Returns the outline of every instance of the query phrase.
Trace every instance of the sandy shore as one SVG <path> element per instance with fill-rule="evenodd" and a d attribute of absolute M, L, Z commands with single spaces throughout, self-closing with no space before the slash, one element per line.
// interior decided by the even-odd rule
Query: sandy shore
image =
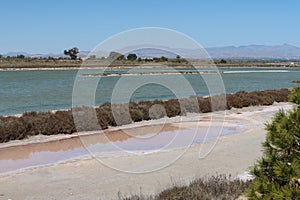
<path fill-rule="evenodd" d="M 207 176 L 218 173 L 231 174 L 234 178 L 244 173 L 255 161 L 261 154 L 261 143 L 265 138 L 264 123 L 271 119 L 272 115 L 281 108 L 288 110 L 292 108 L 292 105 L 288 103 L 279 103 L 272 106 L 264 106 L 239 109 L 234 109 L 227 111 L 225 122 L 234 122 L 246 122 L 235 134 L 223 136 L 218 138 L 218 142 L 206 157 L 201 159 L 199 157 L 199 150 L 212 147 L 213 141 L 202 144 L 194 145 L 186 150 L 180 149 L 159 152 L 155 153 L 126 156 L 115 156 L 98 159 L 77 159 L 47 166 L 39 167 L 0 175 L 0 199 L 77 199 L 118 199 L 118 192 L 124 195 L 137 194 L 141 193 L 147 195 L 156 193 L 174 184 L 184 184 L 198 177 Z M 222 114 L 217 112 L 203 115 L 192 115 L 182 118 L 175 118 L 136 123 L 122 127 L 125 129 L 143 129 L 147 127 L 158 125 L 163 122 L 168 124 L 167 131 L 173 131 L 179 128 L 186 129 L 196 127 L 199 120 L 208 122 L 210 117 L 217 117 Z M 38 139 L 31 139 L 3 145 L 3 148 L 48 141 L 43 136 Z M 126 170 L 136 172 L 147 172 L 145 173 L 127 173 L 123 171 Z M 119 127 L 108 130 L 116 132 Z M 56 135 L 56 139 L 63 139 Z M 149 169 L 155 170 L 152 173 Z"/>

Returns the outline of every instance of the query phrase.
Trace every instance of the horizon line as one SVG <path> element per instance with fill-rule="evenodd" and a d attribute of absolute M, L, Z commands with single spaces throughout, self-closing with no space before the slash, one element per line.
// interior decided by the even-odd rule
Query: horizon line
<path fill-rule="evenodd" d="M 287 46 L 291 46 L 293 47 L 300 48 L 300 47 L 292 44 L 287 43 L 283 43 L 281 44 L 251 44 L 235 45 L 231 45 L 217 46 L 213 46 L 205 47 L 203 46 L 204 49 L 221 48 L 228 47 L 233 47 L 237 48 L 251 46 L 265 46 L 270 47 Z M 4 55 L 16 53 L 25 54 L 35 55 L 36 54 L 40 55 L 55 54 L 63 54 L 61 50 L 61 52 L 50 52 L 44 53 L 32 52 L 24 50 L 17 50 L 15 51 L 9 51 L 5 53 L 1 52 L 0 55 Z M 80 50 L 79 48 L 79 53 L 82 52 L 90 52 L 93 50 Z M 172 47 L 168 47 L 166 48 L 171 48 L 172 50 Z M 65 49 L 69 49 L 70 47 L 69 48 L 65 48 Z M 76 47 L 76 45 L 73 46 Z M 176 49 L 175 47 L 174 49 Z"/>

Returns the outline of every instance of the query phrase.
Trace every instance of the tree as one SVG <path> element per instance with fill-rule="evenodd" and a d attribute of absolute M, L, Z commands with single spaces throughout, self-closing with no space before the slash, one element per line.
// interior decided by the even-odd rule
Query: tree
<path fill-rule="evenodd" d="M 72 60 L 76 60 L 77 59 L 77 55 L 79 52 L 78 48 L 76 47 L 73 48 L 68 50 L 64 50 L 64 54 L 70 56 L 70 57 Z"/>
<path fill-rule="evenodd" d="M 168 58 L 163 56 L 159 57 L 161 58 L 154 57 L 153 60 L 157 62 L 163 62 L 168 61 Z"/>
<path fill-rule="evenodd" d="M 125 58 L 126 57 L 122 54 L 121 53 L 112 51 L 111 53 L 110 51 L 109 57 L 110 59 L 115 60 L 124 60 Z"/>
<path fill-rule="evenodd" d="M 117 59 L 118 60 L 125 60 L 125 56 L 124 55 L 120 55 Z"/>
<path fill-rule="evenodd" d="M 226 60 L 222 59 L 219 61 L 219 63 L 224 64 L 228 63 L 227 62 Z"/>
<path fill-rule="evenodd" d="M 3 58 L 3 57 L 0 53 L 0 59 Z"/>
<path fill-rule="evenodd" d="M 22 54 L 18 55 L 17 54 L 16 58 L 24 59 L 26 57 Z"/>
<path fill-rule="evenodd" d="M 291 93 L 289 97 L 289 101 L 290 101 L 299 105 L 300 103 L 300 87 L 295 87 L 297 88 L 292 88 L 291 91 Z"/>
<path fill-rule="evenodd" d="M 188 62 L 185 58 L 181 58 L 181 57 L 182 56 L 178 55 L 177 54 L 176 59 L 174 59 L 170 60 L 173 62 L 182 63 L 188 63 Z"/>
<path fill-rule="evenodd" d="M 168 58 L 163 56 L 161 56 L 160 59 L 160 61 L 165 62 L 163 61 L 168 61 Z"/>
<path fill-rule="evenodd" d="M 96 55 L 92 55 L 88 57 L 90 58 L 88 59 L 92 59 L 92 60 L 96 59 Z"/>
<path fill-rule="evenodd" d="M 134 61 L 137 59 L 137 55 L 135 54 L 128 54 L 127 56 L 127 60 Z"/>
<path fill-rule="evenodd" d="M 269 199 L 267 200 L 276 199 L 299 199 L 300 195 L 300 117 L 299 96 L 298 89 L 293 89 L 290 95 L 290 99 L 293 102 L 298 104 L 298 107 L 289 112 L 280 111 L 276 114 L 271 123 L 266 125 L 267 134 L 266 136 L 266 140 L 263 144 L 264 149 L 263 156 L 255 165 L 251 171 L 252 175 L 254 175 L 254 180 L 250 186 L 248 193 L 249 199 Z"/>

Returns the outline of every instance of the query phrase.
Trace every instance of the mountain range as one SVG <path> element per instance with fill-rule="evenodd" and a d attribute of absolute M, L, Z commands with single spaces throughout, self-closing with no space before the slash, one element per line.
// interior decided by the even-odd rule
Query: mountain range
<path fill-rule="evenodd" d="M 216 59 L 238 59 L 236 60 L 245 59 L 279 59 L 296 60 L 300 60 L 300 48 L 292 45 L 286 44 L 281 45 L 277 45 L 273 46 L 267 45 L 253 45 L 235 46 L 213 47 L 205 48 L 211 58 Z M 159 57 L 163 56 L 171 58 L 175 57 L 178 55 L 185 58 L 191 58 L 200 59 L 204 57 L 199 56 L 199 51 L 192 49 L 178 49 L 166 47 L 163 47 L 164 50 L 160 50 L 163 48 L 154 46 L 150 48 L 139 48 L 129 53 L 135 53 L 139 57 L 145 58 L 146 57 Z M 6 54 L 3 54 L 3 56 L 16 56 L 21 54 L 27 57 L 65 57 L 63 53 L 49 54 L 31 54 L 24 52 L 11 52 Z M 88 56 L 90 52 L 88 51 L 81 51 L 78 55 L 79 57 L 83 58 Z M 109 55 L 109 52 L 98 52 L 96 57 L 105 57 Z"/>
<path fill-rule="evenodd" d="M 244 58 L 265 59 L 296 59 L 300 59 L 300 48 L 292 45 L 286 44 L 282 44 L 284 45 L 269 46 L 265 45 L 249 45 L 236 47 L 234 46 L 218 47 L 212 48 L 208 48 L 206 49 L 210 56 L 214 58 Z"/>

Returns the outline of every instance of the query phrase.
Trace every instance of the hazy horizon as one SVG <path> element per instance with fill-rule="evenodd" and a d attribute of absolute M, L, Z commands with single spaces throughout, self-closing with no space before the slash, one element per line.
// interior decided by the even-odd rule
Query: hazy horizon
<path fill-rule="evenodd" d="M 144 27 L 161 27 L 176 30 L 189 36 L 206 48 L 215 47 L 249 45 L 253 44 L 262 45 L 280 45 L 285 43 L 300 47 L 300 42 L 298 38 L 300 32 L 300 28 L 295 25 L 295 20 L 299 18 L 299 12 L 300 2 L 293 0 L 285 2 L 279 1 L 239 1 L 235 0 L 223 1 L 193 1 L 183 2 L 178 0 L 172 1 L 161 1 L 155 0 L 150 2 L 111 0 L 113 1 L 103 1 L 88 0 L 83 2 L 63 1 L 46 1 L 30 0 L 26 1 L 16 0 L 3 0 L 1 4 L 1 11 L 0 16 L 3 20 L 1 25 L 0 50 L 1 54 L 9 52 L 48 53 L 56 53 L 75 46 L 82 50 L 91 50 L 98 44 L 109 37 L 127 30 Z"/>
<path fill-rule="evenodd" d="M 267 44 L 247 44 L 235 45 L 217 46 L 212 46 L 204 47 L 206 46 L 202 47 L 206 49 L 220 48 L 229 47 L 233 47 L 237 48 L 251 46 L 260 46 L 273 47 L 286 46 L 284 45 L 292 46 L 298 48 L 300 48 L 300 46 L 298 46 L 291 44 L 284 43 L 282 44 L 269 45 Z M 40 55 L 49 54 L 63 54 L 63 50 L 59 52 L 36 52 L 24 51 L 20 50 L 18 51 L 0 52 L 0 55 L 4 55 L 12 53 L 20 53 L 35 54 L 42 54 Z M 79 49 L 80 52 L 90 52 L 93 50 L 85 49 Z M 71 45 L 70 48 L 72 47 Z M 72 46 L 75 47 L 77 46 Z M 167 48 L 169 48 L 168 46 Z M 65 49 L 67 49 L 66 47 Z"/>

